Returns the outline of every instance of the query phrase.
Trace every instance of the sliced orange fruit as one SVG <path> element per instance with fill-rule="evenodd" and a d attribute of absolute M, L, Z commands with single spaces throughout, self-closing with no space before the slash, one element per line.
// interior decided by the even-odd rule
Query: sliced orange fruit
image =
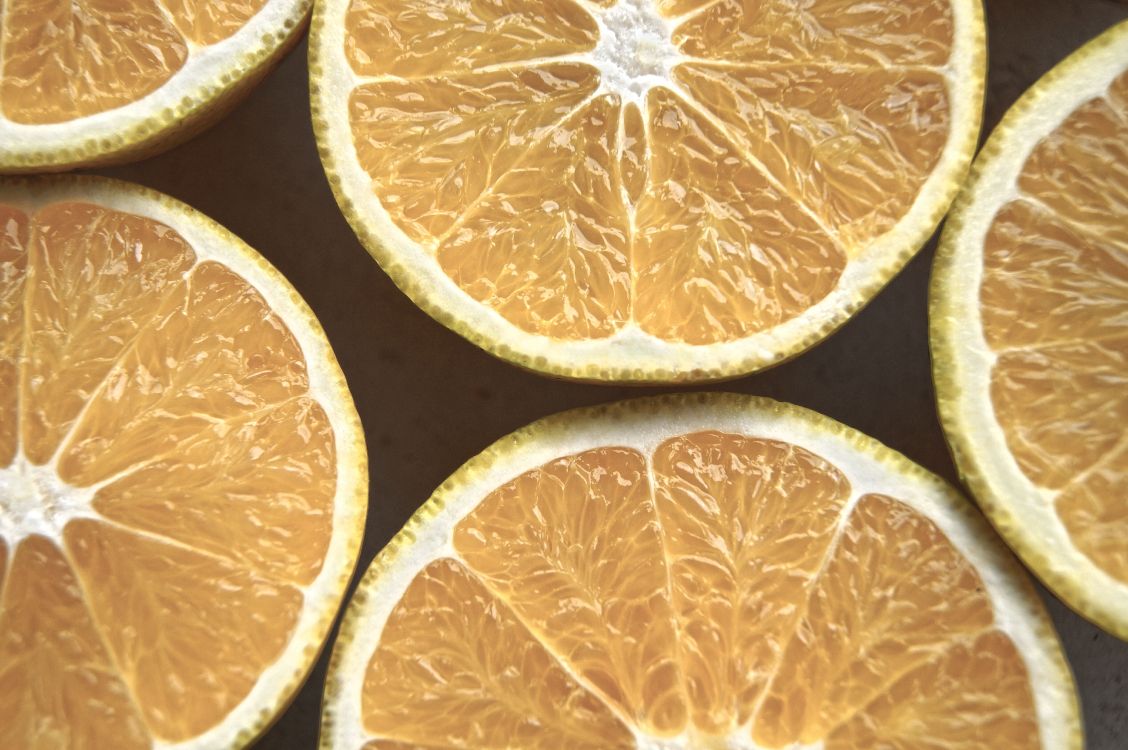
<path fill-rule="evenodd" d="M 221 3 L 190 0 L 4 0 L 0 28 L 0 172 L 52 171 L 143 158 L 177 144 L 211 124 L 237 103 L 296 42 L 308 16 L 311 0 L 225 0 Z"/>
<path fill-rule="evenodd" d="M 323 715 L 322 748 L 357 750 L 544 748 L 702 750 L 771 748 L 988 750 L 1081 748 L 1082 740 L 1073 682 L 1048 617 L 1021 569 L 972 507 L 942 481 L 867 437 L 809 411 L 763 399 L 715 394 L 669 396 L 571 412 L 544 420 L 498 442 L 451 477 L 374 560 L 347 609 L 330 664 Z"/>
<path fill-rule="evenodd" d="M 933 231 L 966 174 L 978 136 L 985 70 L 983 15 L 980 0 L 520 0 L 450 4 L 444 0 L 320 0 L 316 6 L 310 45 L 312 108 L 320 152 L 339 204 L 364 244 L 405 292 L 434 317 L 497 356 L 542 372 L 587 380 L 664 381 L 719 379 L 751 372 L 798 354 L 839 327 L 895 274 Z"/>
<path fill-rule="evenodd" d="M 942 422 L 963 477 L 997 528 L 1033 571 L 1075 610 L 1121 638 L 1128 639 L 1128 327 L 1128 63 L 1128 23 L 1122 23 L 1085 46 L 1036 83 L 1004 117 L 984 149 L 946 227 L 934 271 L 931 306 L 931 336 L 936 386 Z"/>
<path fill-rule="evenodd" d="M 340 369 L 317 321 L 290 285 L 263 258 L 206 217 L 167 197 L 126 183 L 90 178 L 0 182 L 0 715 L 0 748 L 215 748 L 247 745 L 279 713 L 304 679 L 328 632 L 356 561 L 367 500 L 366 455 L 359 421 Z"/>

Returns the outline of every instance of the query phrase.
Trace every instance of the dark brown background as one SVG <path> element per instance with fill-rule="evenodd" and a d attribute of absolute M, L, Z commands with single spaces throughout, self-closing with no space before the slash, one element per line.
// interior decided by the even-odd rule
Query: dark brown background
<path fill-rule="evenodd" d="M 244 104 L 214 128 L 180 148 L 140 164 L 100 171 L 165 191 L 212 216 L 254 246 L 290 279 L 321 319 L 348 379 L 367 434 L 371 469 L 370 507 L 359 572 L 431 492 L 455 468 L 499 437 L 535 419 L 565 409 L 651 393 L 661 390 L 572 384 L 532 375 L 492 358 L 430 319 L 402 295 L 359 245 L 332 198 L 315 151 L 308 108 L 306 48 L 304 41 Z M 926 292 L 934 240 L 868 307 L 831 339 L 782 367 L 720 386 L 716 389 L 771 396 L 815 409 L 873 436 L 954 483 L 957 479 L 935 416 L 926 337 Z M 1128 15 L 1128 6 L 1117 0 L 987 0 L 991 64 L 985 126 L 991 128 L 1023 90 L 1080 44 Z M 1128 646 L 1083 621 L 1046 592 L 1044 597 L 1060 632 L 1080 687 L 1089 749 L 1120 750 L 1128 746 Z M 257 746 L 263 750 L 315 748 L 327 650 L 291 707 Z"/>

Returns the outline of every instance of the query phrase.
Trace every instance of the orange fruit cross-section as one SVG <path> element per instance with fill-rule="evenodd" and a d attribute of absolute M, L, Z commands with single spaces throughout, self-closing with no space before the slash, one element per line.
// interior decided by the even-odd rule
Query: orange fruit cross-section
<path fill-rule="evenodd" d="M 308 669 L 340 595 L 358 538 L 334 525 L 364 504 L 341 461 L 354 461 L 359 430 L 350 400 L 313 383 L 312 370 L 332 371 L 319 333 L 302 315 L 285 283 L 255 255 L 217 227 L 166 199 L 116 182 L 17 183 L 0 194 L 0 426 L 0 715 L 0 747 L 149 747 L 155 742 L 198 740 L 223 744 L 258 732 Z M 203 237 L 210 257 L 203 259 L 193 245 Z M 140 212 L 114 208 L 115 201 L 142 207 Z M 258 288 L 243 276 L 254 267 Z"/>
<path fill-rule="evenodd" d="M 1061 732 L 1043 729 L 1045 700 L 1035 682 L 1040 656 L 1023 653 L 1005 598 L 1000 600 L 999 569 L 980 570 L 948 533 L 988 535 L 929 518 L 940 507 L 906 489 L 901 497 L 865 490 L 853 458 L 831 462 L 817 451 L 780 438 L 756 437 L 726 429 L 652 428 L 669 436 L 644 449 L 633 447 L 651 427 L 614 422 L 591 430 L 604 445 L 562 454 L 494 485 L 507 461 L 526 447 L 542 458 L 556 439 L 568 444 L 585 417 L 565 414 L 556 423 L 507 440 L 453 477 L 373 566 L 345 620 L 329 680 L 323 746 L 384 750 L 520 746 L 543 748 L 636 747 L 642 737 L 689 747 L 877 747 L 996 748 L 999 737 L 1015 748 L 1045 748 Z M 1035 601 L 1023 583 L 1023 601 Z"/>
<path fill-rule="evenodd" d="M 767 343 L 759 367 L 795 353 L 826 333 L 834 292 L 865 297 L 849 267 L 894 267 L 927 235 L 971 157 L 981 90 L 980 9 L 974 0 L 811 0 L 798 8 L 789 0 L 703 2 L 528 0 L 450 4 L 436 0 L 330 0 L 315 21 L 313 47 L 315 124 L 337 196 L 367 245 L 397 281 L 431 313 L 493 352 L 528 366 L 565 375 L 610 371 L 606 377 L 637 379 L 656 365 L 635 368 L 630 351 L 665 352 L 670 373 L 691 367 L 681 346 L 722 347 L 792 329 Z"/>

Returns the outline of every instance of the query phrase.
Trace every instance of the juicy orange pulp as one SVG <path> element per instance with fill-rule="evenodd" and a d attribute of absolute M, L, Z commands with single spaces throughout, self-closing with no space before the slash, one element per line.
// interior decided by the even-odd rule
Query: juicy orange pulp
<path fill-rule="evenodd" d="M 847 264 L 906 215 L 946 145 L 952 120 L 945 71 L 954 41 L 950 0 L 878 0 L 871 2 L 764 0 L 664 0 L 643 13 L 663 13 L 674 26 L 660 45 L 603 38 L 594 17 L 572 0 L 446 3 L 435 0 L 351 0 L 345 22 L 345 54 L 361 82 L 349 95 L 349 117 L 357 156 L 385 210 L 407 237 L 435 256 L 446 274 L 462 289 L 524 331 L 564 340 L 607 338 L 631 322 L 660 339 L 706 345 L 741 338 L 795 318 L 834 289 Z M 666 84 L 647 80 L 629 97 L 589 62 L 567 59 L 605 44 L 626 46 L 621 63 L 631 76 L 665 72 L 646 63 L 662 45 L 681 57 Z M 650 7 L 650 0 L 610 0 L 611 12 Z"/>
<path fill-rule="evenodd" d="M 1128 225 L 1128 91 L 1128 73 L 1115 80 L 1107 96 L 1081 105 L 1033 149 L 1016 182 L 1020 196 L 1002 207 L 990 227 L 984 245 L 984 273 L 980 297 L 984 333 L 997 358 L 991 373 L 991 399 L 1009 449 L 1028 479 L 1055 494 L 1054 506 L 1077 547 L 1107 574 L 1128 583 L 1128 502 L 1128 447 L 1124 427 L 1128 422 Z"/>
<path fill-rule="evenodd" d="M 0 115 L 14 122 L 32 125 L 65 122 L 126 105 L 158 89 L 180 69 L 194 49 L 219 43 L 236 32 L 265 4 L 265 0 L 225 0 L 220 3 L 201 0 L 6 0 L 4 23 L 0 27 Z"/>
<path fill-rule="evenodd" d="M 32 215 L 0 205 L 0 476 L 7 490 L 0 504 L 0 616 L 0 747 L 48 746 L 129 748 L 194 737 L 217 723 L 240 702 L 289 641 L 303 606 L 303 588 L 319 574 L 331 536 L 336 469 L 334 433 L 320 404 L 310 396 L 304 355 L 287 326 L 245 280 L 217 261 L 201 261 L 183 237 L 164 223 L 86 202 L 51 203 Z"/>
<path fill-rule="evenodd" d="M 562 458 L 525 473 L 491 493 L 454 528 L 454 555 L 433 560 L 418 573 L 388 617 L 366 670 L 361 701 L 364 729 L 376 738 L 368 750 L 444 747 L 635 748 L 634 729 L 652 737 L 688 736 L 693 747 L 726 747 L 723 738 L 735 735 L 766 749 L 822 742 L 831 750 L 868 747 L 1041 748 L 1029 676 L 1014 643 L 999 628 L 981 577 L 935 524 L 896 498 L 868 493 L 851 505 L 851 482 L 829 461 L 789 443 L 710 431 L 668 439 L 650 457 L 629 448 L 599 448 Z"/>

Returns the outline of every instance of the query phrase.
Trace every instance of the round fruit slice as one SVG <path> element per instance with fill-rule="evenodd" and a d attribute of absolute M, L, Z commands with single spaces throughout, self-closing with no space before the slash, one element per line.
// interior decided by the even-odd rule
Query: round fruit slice
<path fill-rule="evenodd" d="M 0 172 L 50 171 L 137 159 L 157 153 L 197 133 L 223 115 L 266 74 L 299 37 L 311 4 L 310 0 L 117 0 L 5 0 L 0 7 Z"/>
<path fill-rule="evenodd" d="M 348 607 L 330 663 L 321 747 L 345 750 L 440 750 L 492 748 L 701 750 L 927 748 L 946 750 L 1081 748 L 1079 717 L 1072 679 L 1047 616 L 1023 573 L 972 507 L 936 477 L 859 433 L 807 410 L 762 399 L 717 394 L 669 396 L 571 412 L 541 421 L 501 441 L 454 473 L 375 560 Z"/>
<path fill-rule="evenodd" d="M 281 711 L 307 674 L 328 632 L 355 564 L 367 499 L 366 455 L 360 424 L 342 374 L 317 320 L 288 283 L 263 258 L 206 217 L 167 197 L 126 183 L 90 178 L 0 182 L 0 717 L 0 748 L 219 748 L 247 745 Z"/>
<path fill-rule="evenodd" d="M 1004 118 L 987 143 L 945 229 L 933 276 L 931 318 L 934 373 L 941 418 L 961 474 L 999 531 L 1037 575 L 1074 609 L 1119 637 L 1128 639 L 1128 342 L 1128 72 L 1128 23 L 1121 24 L 1081 49 L 1032 87 Z"/>
<path fill-rule="evenodd" d="M 673 381 L 729 378 L 778 363 L 821 340 L 869 300 L 906 262 L 935 228 L 967 172 L 979 130 L 985 65 L 983 18 L 980 0 L 557 0 L 449 3 L 445 0 L 319 0 L 310 45 L 314 123 L 322 159 L 342 209 L 368 249 L 403 290 L 434 317 L 496 356 L 542 372 L 588 380 Z"/>

